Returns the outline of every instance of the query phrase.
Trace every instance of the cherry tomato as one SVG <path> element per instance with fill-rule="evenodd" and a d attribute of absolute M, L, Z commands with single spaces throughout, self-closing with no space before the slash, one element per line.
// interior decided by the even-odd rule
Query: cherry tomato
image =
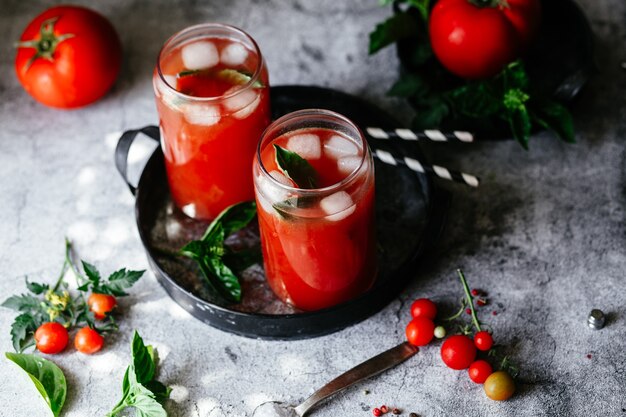
<path fill-rule="evenodd" d="M 406 336 L 409 343 L 416 346 L 422 346 L 426 345 L 433 339 L 435 326 L 433 322 L 429 319 L 425 317 L 417 317 L 412 319 L 409 323 L 406 328 Z"/>
<path fill-rule="evenodd" d="M 431 320 L 435 319 L 437 312 L 436 304 L 429 299 L 425 298 L 421 298 L 414 301 L 411 306 L 411 313 L 412 317 L 425 317 Z"/>
<path fill-rule="evenodd" d="M 50 354 L 55 354 L 63 351 L 67 344 L 69 339 L 68 331 L 64 326 L 56 322 L 46 322 L 37 329 L 35 333 L 36 348 L 43 353 Z"/>
<path fill-rule="evenodd" d="M 94 293 L 89 296 L 87 303 L 89 310 L 93 312 L 96 319 L 101 319 L 105 318 L 106 314 L 111 312 L 116 305 L 116 300 L 114 296 L 105 294 Z"/>
<path fill-rule="evenodd" d="M 468 373 L 470 378 L 473 382 L 482 384 L 492 373 L 493 371 L 492 367 L 487 361 L 483 360 L 477 360 L 472 363 L 469 368 Z"/>
<path fill-rule="evenodd" d="M 488 351 L 493 345 L 493 340 L 492 336 L 489 332 L 485 331 L 479 331 L 474 336 L 474 343 L 477 349 L 484 351 Z"/>
<path fill-rule="evenodd" d="M 84 327 L 78 331 L 75 336 L 74 343 L 75 347 L 79 352 L 87 354 L 92 354 L 99 351 L 103 346 L 104 342 L 104 338 L 95 330 L 89 327 Z"/>
<path fill-rule="evenodd" d="M 509 399 L 514 394 L 515 388 L 515 384 L 511 376 L 506 371 L 498 371 L 491 374 L 484 383 L 484 389 L 487 396 L 489 398 L 496 401 L 501 401 Z"/>
<path fill-rule="evenodd" d="M 441 356 L 444 363 L 449 367 L 456 370 L 467 369 L 476 358 L 476 348 L 470 338 L 464 335 L 453 335 L 444 341 L 441 348 Z"/>
<path fill-rule="evenodd" d="M 502 70 L 504 66 L 524 53 L 538 30 L 541 18 L 541 0 L 439 0 L 432 9 L 429 21 L 429 30 L 431 45 L 434 53 L 443 66 L 457 76 L 470 79 L 488 78 Z M 480 7 L 475 3 L 484 3 Z"/>
<path fill-rule="evenodd" d="M 87 8 L 76 6 L 56 6 L 45 11 L 30 22 L 21 36 L 15 63 L 15 67 L 19 81 L 27 92 L 38 101 L 48 106 L 60 108 L 74 108 L 86 105 L 100 98 L 111 88 L 117 77 L 121 63 L 121 43 L 112 25 L 101 15 Z"/>

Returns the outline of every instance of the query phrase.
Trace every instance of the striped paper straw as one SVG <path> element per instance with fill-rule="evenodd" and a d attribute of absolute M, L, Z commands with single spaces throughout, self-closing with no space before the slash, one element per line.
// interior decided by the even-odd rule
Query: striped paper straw
<path fill-rule="evenodd" d="M 393 129 L 384 129 L 377 127 L 366 127 L 365 129 L 368 135 L 376 139 L 386 139 L 397 138 L 405 140 L 414 141 L 425 139 L 433 141 L 445 142 L 454 141 L 468 143 L 474 142 L 474 137 L 472 133 L 465 131 L 461 131 L 445 132 L 440 130 L 432 129 L 421 131 L 417 131 L 403 128 Z"/>
<path fill-rule="evenodd" d="M 388 151 L 385 150 L 372 148 L 373 156 L 382 162 L 386 164 L 395 166 L 400 165 L 406 166 L 414 172 L 423 173 L 430 173 L 440 178 L 464 184 L 473 187 L 478 187 L 480 182 L 476 176 L 449 169 L 436 165 L 425 165 L 421 163 L 416 159 L 409 157 L 397 157 Z"/>

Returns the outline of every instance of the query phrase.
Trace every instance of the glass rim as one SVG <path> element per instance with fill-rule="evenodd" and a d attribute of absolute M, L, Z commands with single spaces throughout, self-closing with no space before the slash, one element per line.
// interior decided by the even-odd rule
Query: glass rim
<path fill-rule="evenodd" d="M 298 110 L 284 115 L 273 122 L 268 126 L 262 134 L 257 146 L 256 158 L 262 174 L 269 178 L 273 184 L 287 191 L 309 196 L 314 195 L 325 194 L 343 188 L 354 180 L 364 164 L 369 154 L 369 147 L 362 131 L 357 125 L 345 116 L 336 112 L 330 110 L 315 108 Z M 288 121 L 295 118 L 308 115 L 311 116 L 327 116 L 347 123 L 358 135 L 361 141 L 362 153 L 358 167 L 342 180 L 327 187 L 306 189 L 289 186 L 282 183 L 275 179 L 267 170 L 263 163 L 261 156 L 262 148 L 265 138 L 271 130 Z"/>
<path fill-rule="evenodd" d="M 221 101 L 233 97 L 244 91 L 248 91 L 256 83 L 260 77 L 264 66 L 264 60 L 259 47 L 255 40 L 249 34 L 237 27 L 228 24 L 218 23 L 204 23 L 190 26 L 175 33 L 166 40 L 160 50 L 157 57 L 156 69 L 160 79 L 170 91 L 184 99 L 192 101 L 205 102 L 212 102 Z M 193 31 L 200 29 L 209 29 L 212 28 L 218 28 L 230 30 L 238 33 L 251 42 L 258 57 L 258 61 L 254 72 L 250 79 L 238 89 L 234 90 L 232 93 L 214 97 L 199 97 L 186 94 L 177 90 L 167 82 L 161 69 L 161 59 L 164 52 L 169 45 L 178 38 Z"/>

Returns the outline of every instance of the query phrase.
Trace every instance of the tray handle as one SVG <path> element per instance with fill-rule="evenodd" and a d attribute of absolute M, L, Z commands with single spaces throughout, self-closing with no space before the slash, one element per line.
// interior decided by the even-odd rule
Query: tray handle
<path fill-rule="evenodd" d="M 115 151 L 115 164 L 119 173 L 126 183 L 133 195 L 136 195 L 136 187 L 131 184 L 130 183 L 127 177 L 128 159 L 128 154 L 131 146 L 138 134 L 141 133 L 154 140 L 159 142 L 160 138 L 160 134 L 158 126 L 151 125 L 138 129 L 128 130 L 123 133 L 118 141 Z"/>

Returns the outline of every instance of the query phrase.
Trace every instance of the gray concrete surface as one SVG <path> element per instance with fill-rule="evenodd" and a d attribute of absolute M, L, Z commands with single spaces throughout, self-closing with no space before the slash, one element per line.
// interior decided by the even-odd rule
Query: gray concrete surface
<path fill-rule="evenodd" d="M 626 72 L 620 66 L 625 59 L 626 5 L 622 0 L 580 1 L 596 30 L 599 71 L 574 107 L 578 144 L 566 145 L 544 133 L 533 137 L 529 153 L 510 140 L 464 147 L 430 146 L 428 152 L 436 162 L 480 175 L 484 182 L 478 191 L 450 185 L 454 197 L 446 236 L 403 295 L 374 317 L 336 334 L 312 340 L 292 342 L 267 342 L 247 339 L 220 332 L 193 319 L 173 303 L 149 273 L 122 303 L 121 332 L 107 339 L 105 350 L 91 357 L 68 351 L 53 358 L 67 374 L 70 387 L 64 417 L 102 416 L 118 401 L 124 369 L 129 360 L 129 341 L 133 328 L 158 347 L 162 358 L 161 379 L 175 388 L 167 409 L 171 416 L 244 416 L 265 399 L 299 402 L 317 387 L 353 365 L 401 341 L 411 299 L 427 296 L 450 306 L 461 293 L 453 270 L 463 266 L 473 286 L 488 289 L 498 316 L 482 313 L 521 370 L 518 393 L 510 402 L 496 403 L 486 399 L 480 386 L 471 383 L 465 374 L 443 367 L 437 345 L 427 347 L 407 363 L 326 403 L 314 416 L 368 416 L 370 407 L 385 404 L 429 416 L 626 416 L 626 375 L 625 194 Z M 166 37 L 185 26 L 206 21 L 223 21 L 242 27 L 257 39 L 267 59 L 273 84 L 315 84 L 337 88 L 369 99 L 409 120 L 411 113 L 404 104 L 383 95 L 395 78 L 397 62 L 392 49 L 367 57 L 367 33 L 390 12 L 375 1 L 240 1 L 225 2 L 122 0 L 95 2 L 91 6 L 109 17 L 121 35 L 126 55 L 122 74 L 112 92 L 91 107 L 69 112 L 48 109 L 36 103 L 21 89 L 13 72 L 14 42 L 33 15 L 55 2 L 4 0 L 0 14 L 3 37 L 0 46 L 0 288 L 2 298 L 23 290 L 23 276 L 53 281 L 61 264 L 64 234 L 73 239 L 81 255 L 108 272 L 118 267 L 147 268 L 147 263 L 134 225 L 133 200 L 113 167 L 115 132 L 156 122 L 150 78 L 157 51 Z M 17 369 L 0 358 L 0 417 L 48 416 L 32 385 Z M 606 329 L 594 333 L 585 326 L 586 314 L 595 307 L 612 314 Z M 0 309 L 0 351 L 11 351 L 9 332 L 14 312 Z"/>

